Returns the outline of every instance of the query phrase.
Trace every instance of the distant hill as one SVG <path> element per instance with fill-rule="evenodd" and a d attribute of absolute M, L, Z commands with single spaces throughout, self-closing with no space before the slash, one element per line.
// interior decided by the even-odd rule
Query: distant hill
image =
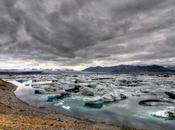
<path fill-rule="evenodd" d="M 87 72 L 103 73 L 133 73 L 131 74 L 138 73 L 144 73 L 142 74 L 147 73 L 175 73 L 175 70 L 170 69 L 162 66 L 157 65 L 141 66 L 125 65 L 118 65 L 120 66 L 104 67 L 99 66 L 95 67 L 90 67 L 82 71 Z"/>
<path fill-rule="evenodd" d="M 175 66 L 169 66 L 166 68 L 173 70 L 175 70 Z"/>
<path fill-rule="evenodd" d="M 36 75 L 39 74 L 37 75 L 42 74 L 54 74 L 69 73 L 74 74 L 75 73 L 79 73 L 77 71 L 71 70 L 63 70 L 55 69 L 57 70 L 47 69 L 33 70 L 24 70 L 10 69 L 0 69 L 0 75 L 32 75 L 32 74 Z"/>
<path fill-rule="evenodd" d="M 37 74 L 43 74 L 43 71 L 35 70 L 27 70 L 29 71 L 23 70 L 0 70 L 0 75 L 24 75 Z"/>

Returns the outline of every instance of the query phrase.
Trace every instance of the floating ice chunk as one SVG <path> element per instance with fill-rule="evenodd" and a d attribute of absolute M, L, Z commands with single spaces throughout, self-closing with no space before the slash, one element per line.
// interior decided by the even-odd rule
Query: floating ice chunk
<path fill-rule="evenodd" d="M 169 107 L 165 110 L 161 110 L 150 114 L 153 116 L 158 118 L 162 118 L 166 120 L 175 120 L 175 108 L 173 107 Z"/>
<path fill-rule="evenodd" d="M 141 89 L 139 90 L 143 93 L 150 93 L 152 91 L 149 89 Z"/>
<path fill-rule="evenodd" d="M 104 103 L 108 103 L 113 102 L 115 101 L 115 97 L 111 96 L 113 95 L 107 94 L 103 96 L 102 97 L 102 101 L 103 99 Z"/>
<path fill-rule="evenodd" d="M 97 101 L 102 100 L 102 97 L 98 96 L 94 97 L 90 97 L 92 98 L 87 97 L 83 98 L 84 103 L 85 102 L 92 101 Z"/>
<path fill-rule="evenodd" d="M 63 96 L 61 95 L 52 95 L 48 96 L 47 102 L 48 101 L 49 102 L 58 101 L 58 100 L 63 98 Z"/>
<path fill-rule="evenodd" d="M 70 110 L 71 107 L 69 106 L 64 106 L 64 105 L 61 107 L 67 110 Z"/>
<path fill-rule="evenodd" d="M 103 99 L 104 103 L 108 103 L 122 100 L 128 98 L 123 94 L 115 92 L 110 92 L 112 93 L 107 94 L 103 96 L 102 97 L 102 101 Z"/>
<path fill-rule="evenodd" d="M 104 102 L 100 100 L 96 100 L 98 101 L 89 101 L 85 102 L 85 106 L 87 107 L 94 108 L 102 108 L 103 106 L 103 104 Z"/>
<path fill-rule="evenodd" d="M 54 104 L 54 106 L 62 106 L 64 103 L 64 101 L 60 101 L 59 103 Z"/>
<path fill-rule="evenodd" d="M 81 94 L 85 96 L 94 96 L 94 92 L 89 88 L 82 88 L 81 91 L 82 93 Z"/>

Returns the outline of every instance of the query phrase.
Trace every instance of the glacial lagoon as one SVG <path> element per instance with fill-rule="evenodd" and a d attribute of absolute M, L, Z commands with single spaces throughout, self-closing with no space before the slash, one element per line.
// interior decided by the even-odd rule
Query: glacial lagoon
<path fill-rule="evenodd" d="M 45 107 L 49 109 L 67 114 L 74 117 L 102 122 L 119 125 L 125 125 L 136 128 L 144 128 L 154 130 L 175 130 L 175 75 L 166 76 L 168 75 L 116 75 L 94 74 L 61 74 L 59 75 L 27 75 L 29 76 L 18 75 L 4 79 L 14 84 L 18 87 L 15 93 L 18 98 L 26 102 L 31 105 L 39 107 Z"/>

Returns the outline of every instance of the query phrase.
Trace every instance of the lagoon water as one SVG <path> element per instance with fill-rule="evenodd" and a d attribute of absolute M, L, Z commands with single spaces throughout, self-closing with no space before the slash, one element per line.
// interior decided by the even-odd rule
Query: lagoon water
<path fill-rule="evenodd" d="M 46 107 L 55 111 L 62 112 L 69 115 L 79 118 L 92 120 L 114 124 L 118 125 L 120 124 L 138 128 L 144 128 L 154 130 L 175 130 L 175 99 L 172 97 L 175 92 L 175 76 L 151 75 L 113 75 L 81 74 L 73 75 L 69 74 L 63 75 L 46 75 L 38 76 L 16 76 L 15 78 L 8 80 L 10 82 L 18 86 L 17 90 L 15 92 L 16 96 L 22 100 L 32 105 L 39 107 Z M 173 95 L 168 95 L 167 92 L 168 92 Z"/>

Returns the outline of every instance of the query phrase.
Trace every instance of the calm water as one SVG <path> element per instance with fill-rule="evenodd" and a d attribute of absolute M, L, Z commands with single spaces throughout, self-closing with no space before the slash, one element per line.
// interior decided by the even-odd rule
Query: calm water
<path fill-rule="evenodd" d="M 63 112 L 79 118 L 95 120 L 100 122 L 104 122 L 116 124 L 123 124 L 139 128 L 146 128 L 158 130 L 175 130 L 175 120 L 174 116 L 175 112 L 175 100 L 164 92 L 170 92 L 175 95 L 175 76 L 159 76 L 139 75 L 135 76 L 129 75 L 87 75 L 79 74 L 77 75 L 54 75 L 32 76 L 17 76 L 7 80 L 18 86 L 17 90 L 15 92 L 16 96 L 22 100 L 30 104 L 35 106 L 46 107 L 55 111 Z M 138 103 L 141 101 L 148 101 L 141 104 Z M 92 103 L 88 107 L 86 103 Z M 101 107 L 96 107 L 93 103 L 99 106 Z"/>

